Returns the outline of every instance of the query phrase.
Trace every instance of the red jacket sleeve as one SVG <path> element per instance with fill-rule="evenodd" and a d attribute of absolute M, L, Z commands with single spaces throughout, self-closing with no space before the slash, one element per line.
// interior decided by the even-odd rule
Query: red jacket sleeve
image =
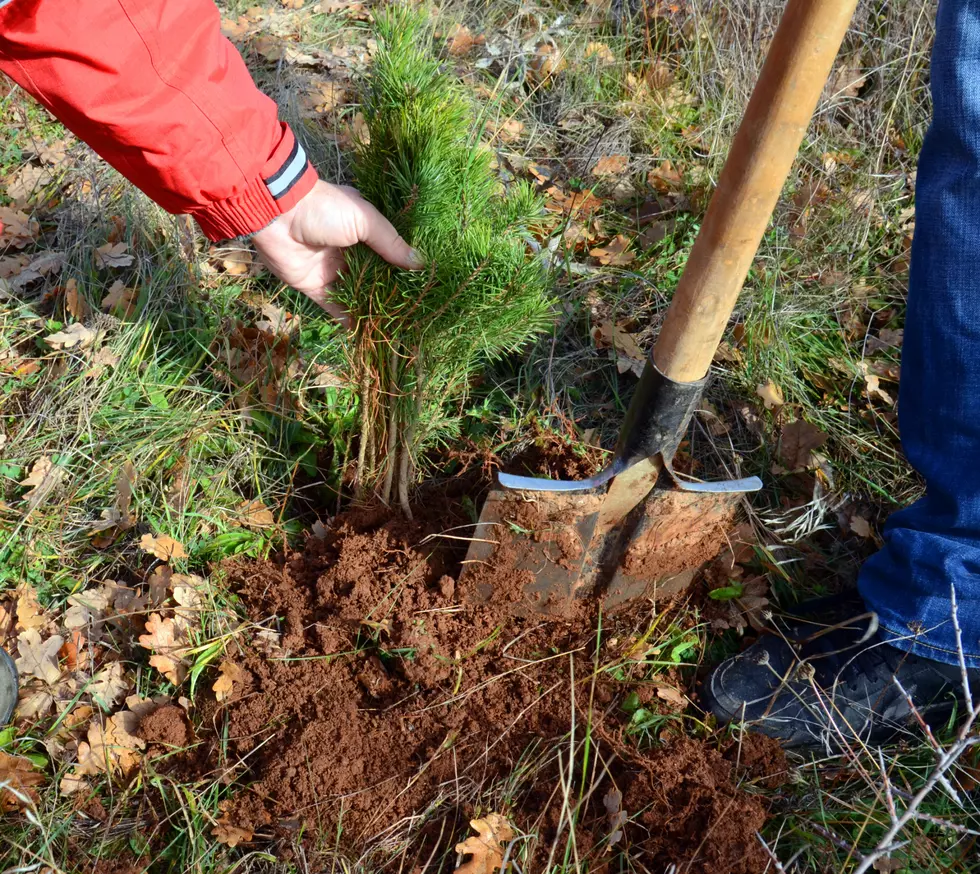
<path fill-rule="evenodd" d="M 218 10 L 209 0 L 0 0 L 0 68 L 44 105 L 60 121 L 167 211 L 192 214 L 208 237 L 214 240 L 255 232 L 291 207 L 314 186 L 316 175 L 289 127 L 278 120 L 276 104 L 257 89 L 237 49 L 221 34 Z"/>

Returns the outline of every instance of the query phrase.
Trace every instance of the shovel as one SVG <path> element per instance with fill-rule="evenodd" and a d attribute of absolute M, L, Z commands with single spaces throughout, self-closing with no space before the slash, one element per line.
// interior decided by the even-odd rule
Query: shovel
<path fill-rule="evenodd" d="M 578 597 L 599 597 L 607 611 L 637 597 L 665 597 L 685 591 L 699 568 L 721 550 L 743 494 L 762 488 L 758 477 L 715 483 L 693 481 L 675 474 L 671 460 L 700 402 L 708 371 L 853 14 L 857 0 L 789 0 L 653 350 L 647 361 L 624 420 L 613 460 L 607 468 L 589 479 L 567 481 L 499 474 L 499 488 L 489 493 L 469 546 L 461 579 L 477 602 L 502 597 L 530 603 L 536 612 L 565 615 Z"/>

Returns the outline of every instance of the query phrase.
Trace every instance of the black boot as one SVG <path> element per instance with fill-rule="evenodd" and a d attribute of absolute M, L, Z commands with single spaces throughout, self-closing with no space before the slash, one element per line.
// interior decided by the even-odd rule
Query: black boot
<path fill-rule="evenodd" d="M 876 614 L 865 612 L 840 622 L 838 616 L 822 623 L 807 618 L 776 621 L 773 633 L 765 633 L 751 647 L 715 667 L 702 685 L 703 706 L 721 722 L 744 722 L 752 729 L 780 740 L 787 747 L 820 747 L 828 751 L 859 743 L 879 744 L 914 730 L 924 722 L 937 731 L 964 700 L 962 669 L 908 653 L 884 642 L 879 634 Z M 980 668 L 966 672 L 975 697 L 980 697 Z M 812 612 L 802 605 L 801 612 Z"/>

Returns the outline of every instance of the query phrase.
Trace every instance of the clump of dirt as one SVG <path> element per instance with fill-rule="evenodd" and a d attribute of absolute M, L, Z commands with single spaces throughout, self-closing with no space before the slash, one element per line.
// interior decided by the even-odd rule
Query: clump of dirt
<path fill-rule="evenodd" d="M 192 735 L 191 728 L 184 711 L 181 707 L 174 705 L 165 705 L 153 710 L 141 719 L 137 731 L 139 737 L 149 743 L 176 749 L 185 749 L 191 741 Z"/>
<path fill-rule="evenodd" d="M 620 705 L 631 685 L 595 671 L 595 664 L 619 659 L 637 618 L 626 612 L 603 618 L 601 641 L 596 636 L 597 603 L 577 598 L 544 616 L 525 589 L 534 576 L 517 554 L 501 548 L 460 579 L 461 542 L 441 535 L 464 522 L 455 503 L 435 499 L 423 502 L 413 523 L 380 508 L 358 508 L 333 519 L 324 538 L 309 537 L 304 549 L 270 562 L 242 561 L 227 566 L 228 579 L 254 621 L 280 633 L 259 635 L 236 659 L 246 675 L 214 717 L 226 721 L 228 761 L 220 759 L 216 743 L 209 767 L 236 770 L 244 785 L 228 808 L 234 823 L 261 836 L 291 836 L 302 822 L 322 834 L 339 832 L 358 850 L 391 840 L 408 818 L 431 815 L 447 830 L 416 830 L 421 839 L 451 845 L 486 787 L 507 778 L 508 813 L 518 827 L 537 834 L 544 854 L 564 829 L 560 785 L 569 779 L 565 755 L 572 726 L 588 724 L 602 757 L 592 754 L 589 774 L 572 765 L 575 786 L 586 778 L 593 786 L 577 820 L 576 849 L 585 867 L 605 867 L 625 847 L 689 871 L 761 872 L 767 864 L 754 832 L 766 818 L 765 800 L 738 787 L 735 760 L 703 743 L 676 738 L 652 753 L 641 753 L 624 734 L 629 717 Z M 602 799 L 612 784 L 621 788 L 629 821 L 617 841 Z M 156 738 L 172 737 L 177 725 L 162 715 L 145 729 Z M 558 536 L 553 547 L 567 558 L 574 545 Z"/>

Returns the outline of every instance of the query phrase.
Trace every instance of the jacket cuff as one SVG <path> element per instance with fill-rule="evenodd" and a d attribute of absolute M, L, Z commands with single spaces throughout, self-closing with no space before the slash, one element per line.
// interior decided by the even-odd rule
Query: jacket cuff
<path fill-rule="evenodd" d="M 239 192 L 224 200 L 214 202 L 191 214 L 210 241 L 217 241 L 252 234 L 267 226 L 278 216 L 292 209 L 314 186 L 318 178 L 303 149 L 289 128 L 283 123 L 281 140 L 262 170 L 260 175 Z"/>

